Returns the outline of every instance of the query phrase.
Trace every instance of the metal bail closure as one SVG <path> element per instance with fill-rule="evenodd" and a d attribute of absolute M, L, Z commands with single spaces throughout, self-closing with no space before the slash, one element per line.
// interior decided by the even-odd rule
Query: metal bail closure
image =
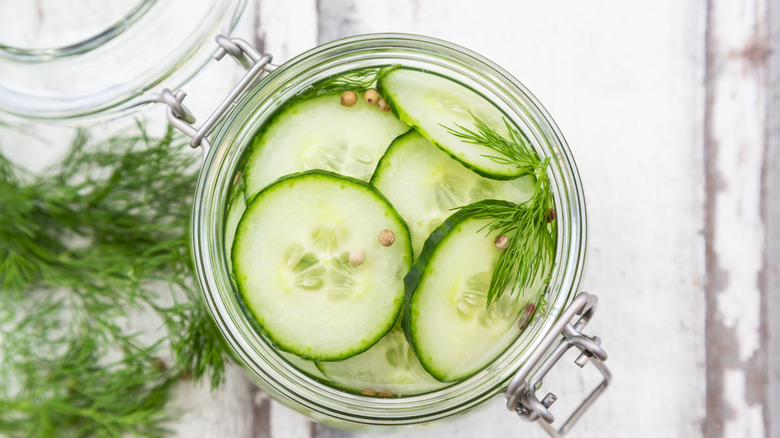
<path fill-rule="evenodd" d="M 187 94 L 181 90 L 174 92 L 166 88 L 161 93 L 148 96 L 144 101 L 165 103 L 168 107 L 166 114 L 170 124 L 191 138 L 190 146 L 194 148 L 201 147 L 205 158 L 211 146 L 207 137 L 218 123 L 227 113 L 235 101 L 244 95 L 261 77 L 265 73 L 269 73 L 275 70 L 278 66 L 271 63 L 272 55 L 268 54 L 262 54 L 246 41 L 239 38 L 230 38 L 224 35 L 218 35 L 215 39 L 220 47 L 212 57 L 218 61 L 228 54 L 249 71 L 245 75 L 211 115 L 206 120 L 200 128 L 194 127 L 195 120 L 194 116 L 182 103 Z"/>
<path fill-rule="evenodd" d="M 585 336 L 582 331 L 594 314 L 597 303 L 597 296 L 582 291 L 563 313 L 538 348 L 510 382 L 505 393 L 509 410 L 514 411 L 523 418 L 532 422 L 541 419 L 539 423 L 551 437 L 561 437 L 567 434 L 575 423 L 607 387 L 611 379 L 611 374 L 603 362 L 607 359 L 607 354 L 600 344 L 601 338 Z M 574 346 L 581 352 L 575 362 L 581 369 L 590 361 L 601 373 L 604 379 L 581 403 L 558 430 L 551 425 L 556 420 L 548 408 L 558 399 L 555 394 L 549 393 L 540 401 L 536 391 L 541 388 L 542 380 L 568 350 Z M 560 336 L 564 336 L 550 355 L 539 364 L 543 356 Z M 573 320 L 579 315 L 579 319 Z"/>

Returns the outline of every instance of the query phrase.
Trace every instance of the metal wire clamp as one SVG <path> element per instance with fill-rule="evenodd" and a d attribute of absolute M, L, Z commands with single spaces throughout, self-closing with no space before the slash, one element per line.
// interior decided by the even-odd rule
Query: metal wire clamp
<path fill-rule="evenodd" d="M 539 423 L 551 437 L 561 437 L 567 434 L 575 423 L 607 387 L 611 379 L 611 374 L 603 362 L 607 359 L 607 354 L 600 344 L 599 337 L 589 337 L 581 333 L 594 314 L 598 301 L 596 296 L 582 291 L 561 316 L 526 363 L 520 368 L 515 376 L 510 382 L 505 393 L 507 400 L 507 408 L 530 422 L 542 419 Z M 543 379 L 568 350 L 574 346 L 582 352 L 574 362 L 582 369 L 590 360 L 603 375 L 603 380 L 581 403 L 559 429 L 552 426 L 555 419 L 549 408 L 557 399 L 554 393 L 549 393 L 540 401 L 536 392 L 541 386 Z M 559 340 L 557 346 L 547 358 L 540 364 L 544 354 L 550 350 L 556 340 Z M 581 317 L 574 322 L 577 316 Z"/>
<path fill-rule="evenodd" d="M 199 128 L 194 126 L 195 117 L 182 103 L 187 94 L 182 89 L 174 92 L 167 88 L 160 93 L 147 96 L 143 101 L 148 102 L 159 102 L 168 105 L 166 113 L 169 123 L 180 131 L 191 138 L 190 146 L 194 148 L 201 147 L 205 158 L 211 146 L 207 138 L 206 138 L 239 98 L 243 96 L 264 74 L 274 71 L 278 66 L 271 63 L 273 55 L 267 54 L 262 54 L 246 41 L 239 38 L 232 38 L 219 34 L 215 39 L 219 47 L 212 57 L 218 61 L 228 54 L 240 64 L 248 70 L 240 81 L 216 109 Z"/>

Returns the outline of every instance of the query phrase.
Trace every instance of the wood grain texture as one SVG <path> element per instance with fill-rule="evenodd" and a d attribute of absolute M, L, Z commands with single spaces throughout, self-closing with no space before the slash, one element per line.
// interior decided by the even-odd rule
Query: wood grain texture
<path fill-rule="evenodd" d="M 235 34 L 263 44 L 279 64 L 320 43 L 359 33 L 387 31 L 417 33 L 446 39 L 487 56 L 525 83 L 545 105 L 566 135 L 582 177 L 588 203 L 589 233 L 588 264 L 582 287 L 600 297 L 600 308 L 587 332 L 602 337 L 615 383 L 574 430 L 573 437 L 780 437 L 780 430 L 780 268 L 780 49 L 780 8 L 771 9 L 768 0 L 662 0 L 647 2 L 561 0 L 557 2 L 470 0 L 251 0 Z M 224 387 L 213 393 L 204 387 L 184 384 L 177 390 L 176 407 L 183 415 L 173 427 L 180 437 L 294 438 L 443 437 L 544 437 L 543 432 L 507 411 L 500 398 L 468 415 L 436 425 L 394 431 L 385 435 L 341 431 L 318 424 L 270 399 L 249 382 L 239 367 L 231 366 Z M 187 104 L 201 120 L 223 97 L 244 72 L 230 61 L 210 64 L 187 87 Z M 560 397 L 552 411 L 562 417 L 593 383 L 593 375 L 568 366 L 545 383 Z M 40 155 L 52 156 L 66 145 L 72 129 L 28 127 L 52 142 L 24 149 L 2 149 L 16 160 L 40 168 Z M 14 144 L 19 135 L 1 130 L 0 144 Z M 146 113 L 149 120 L 163 122 L 162 107 Z"/>
<path fill-rule="evenodd" d="M 767 432 L 767 376 L 766 293 L 760 278 L 764 263 L 765 228 L 762 219 L 761 183 L 767 132 L 768 62 L 769 46 L 767 3 L 763 1 L 735 2 L 710 0 L 707 11 L 707 53 L 705 143 L 705 163 L 707 199 L 705 211 L 706 271 L 707 418 L 703 425 L 704 434 L 709 437 L 764 437 Z"/>
<path fill-rule="evenodd" d="M 258 14 L 254 23 L 259 27 L 254 31 L 263 36 L 265 51 L 274 55 L 274 62 L 279 64 L 317 45 L 317 29 L 318 25 L 317 6 L 315 0 L 290 0 L 286 1 L 270 0 L 256 0 Z M 288 437 L 308 437 L 313 426 L 312 422 L 302 415 L 275 401 L 266 399 L 261 406 L 256 406 L 255 424 L 250 437 L 255 438 L 266 438 L 266 431 L 271 438 Z M 263 398 L 261 391 L 255 388 L 256 398 Z"/>
<path fill-rule="evenodd" d="M 768 137 L 763 176 L 763 221 L 766 227 L 766 243 L 763 285 L 767 300 L 768 325 L 767 330 L 767 350 L 768 392 L 767 407 L 763 413 L 769 422 L 766 435 L 772 437 L 780 436 L 780 7 L 770 7 L 770 55 L 769 59 L 770 85 L 770 95 L 767 118 L 768 124 Z"/>

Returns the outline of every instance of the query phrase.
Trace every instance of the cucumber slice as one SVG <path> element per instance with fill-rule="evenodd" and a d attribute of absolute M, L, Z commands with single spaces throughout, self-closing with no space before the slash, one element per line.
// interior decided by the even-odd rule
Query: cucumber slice
<path fill-rule="evenodd" d="M 351 108 L 340 104 L 340 95 L 333 94 L 297 101 L 289 104 L 271 120 L 256 138 L 245 169 L 247 193 L 250 198 L 260 190 L 280 177 L 292 173 L 313 169 L 322 169 L 368 181 L 374 171 L 376 164 L 394 138 L 410 128 L 391 113 L 380 110 L 377 105 L 368 105 L 359 94 L 357 102 Z"/>
<path fill-rule="evenodd" d="M 305 359 L 293 354 L 284 352 L 279 352 L 279 354 L 283 359 L 296 368 L 312 377 L 322 380 L 328 380 L 326 376 L 322 373 L 314 361 Z"/>
<path fill-rule="evenodd" d="M 232 196 L 228 205 L 225 222 L 225 248 L 232 248 L 235 235 L 240 220 L 246 209 L 245 189 L 242 187 L 236 189 Z"/>
<path fill-rule="evenodd" d="M 308 359 L 323 360 L 340 360 L 365 351 L 390 330 L 401 309 L 404 292 L 403 277 L 408 271 L 412 259 L 409 233 L 403 221 L 384 197 L 364 182 L 323 171 L 308 171 L 280 179 L 259 193 L 249 204 L 238 226 L 232 252 L 235 281 L 244 301 L 265 333 L 283 350 Z M 385 229 L 392 231 L 396 241 L 389 247 L 380 245 L 378 235 Z M 364 262 L 355 267 L 349 260 L 350 251 L 364 251 Z"/>
<path fill-rule="evenodd" d="M 453 208 L 490 198 L 497 198 L 519 203 L 528 200 L 533 194 L 535 181 L 534 176 L 530 175 L 508 181 L 499 181 L 482 177 L 464 167 L 434 146 L 418 132 L 412 130 L 396 138 L 378 164 L 371 183 L 390 200 L 401 216 L 405 219 L 411 234 L 414 253 L 419 254 L 427 236 L 451 214 Z"/>
<path fill-rule="evenodd" d="M 377 393 L 390 392 L 394 396 L 417 394 L 430 391 L 444 385 L 427 373 L 418 360 L 412 348 L 406 340 L 400 324 L 397 325 L 375 345 L 365 352 L 348 359 L 336 362 L 316 362 L 317 366 L 322 373 L 336 385 L 348 390 L 359 392 L 369 390 Z"/>
<path fill-rule="evenodd" d="M 512 163 L 505 155 L 484 146 L 464 142 L 449 132 L 445 127 L 456 129 L 456 123 L 468 129 L 473 129 L 474 121 L 472 114 L 482 120 L 489 126 L 505 137 L 509 136 L 501 111 L 489 102 L 486 98 L 463 85 L 438 75 L 409 69 L 399 68 L 380 78 L 378 82 L 378 89 L 400 119 L 415 128 L 437 146 L 467 167 L 485 177 L 496 179 L 512 179 L 525 174 L 525 170 Z M 498 162 L 486 156 L 491 156 L 508 160 L 510 164 Z"/>
<path fill-rule="evenodd" d="M 519 332 L 518 319 L 529 300 L 527 292 L 517 299 L 506 292 L 490 306 L 486 307 L 486 298 L 493 270 L 500 251 L 494 244 L 494 236 L 487 236 L 483 228 L 489 221 L 471 218 L 461 211 L 453 215 L 434 231 L 426 242 L 421 254 L 406 277 L 406 302 L 403 322 L 404 330 L 424 368 L 440 381 L 449 382 L 463 379 L 483 369 L 511 344 Z M 490 200 L 485 202 L 503 202 Z"/>

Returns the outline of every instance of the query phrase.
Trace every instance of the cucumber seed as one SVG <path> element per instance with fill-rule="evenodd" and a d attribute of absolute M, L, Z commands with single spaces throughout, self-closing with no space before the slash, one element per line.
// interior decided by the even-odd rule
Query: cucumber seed
<path fill-rule="evenodd" d="M 378 106 L 380 110 L 385 111 L 389 111 L 390 109 L 390 107 L 387 103 L 383 98 L 379 98 L 378 102 Z"/>
<path fill-rule="evenodd" d="M 393 244 L 395 240 L 395 235 L 390 229 L 385 229 L 379 232 L 378 239 L 380 244 L 385 247 L 389 247 Z"/>
<path fill-rule="evenodd" d="M 504 250 L 508 248 L 509 242 L 509 238 L 505 235 L 501 235 L 497 237 L 496 237 L 494 241 L 496 248 L 500 250 Z"/>
<path fill-rule="evenodd" d="M 356 249 L 349 252 L 349 263 L 354 266 L 358 266 L 362 264 L 364 262 L 365 258 L 365 254 L 364 250 Z"/>
<path fill-rule="evenodd" d="M 346 91 L 341 94 L 341 105 L 348 107 L 350 107 L 354 105 L 357 101 L 357 96 L 355 92 L 353 91 Z"/>
<path fill-rule="evenodd" d="M 364 99 L 366 103 L 372 105 L 376 104 L 379 100 L 379 95 L 376 89 L 371 88 L 366 91 L 364 95 Z"/>

